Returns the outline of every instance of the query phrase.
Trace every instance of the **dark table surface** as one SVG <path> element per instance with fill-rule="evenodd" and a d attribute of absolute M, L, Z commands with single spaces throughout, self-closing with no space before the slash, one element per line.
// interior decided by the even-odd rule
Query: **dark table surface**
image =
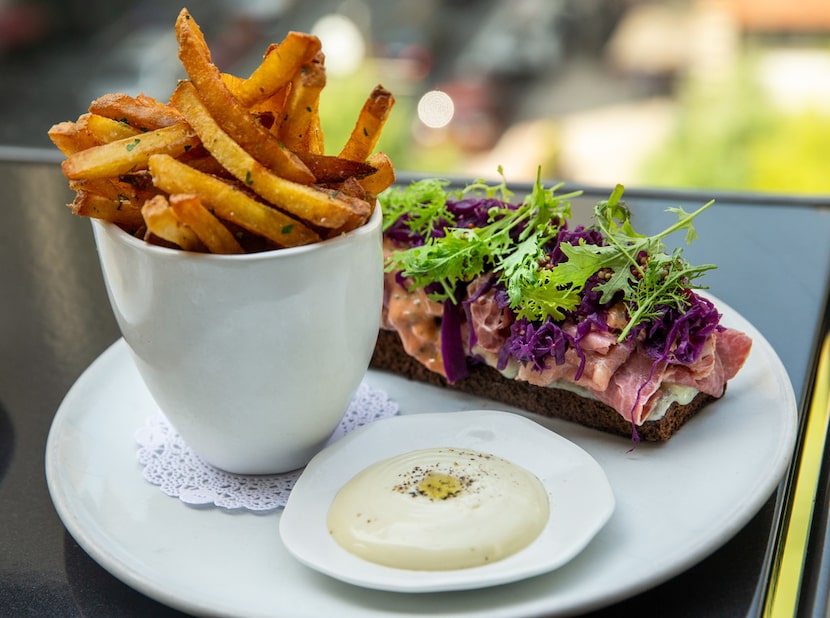
<path fill-rule="evenodd" d="M 180 615 L 128 587 L 99 566 L 67 533 L 52 504 L 44 475 L 44 448 L 52 419 L 67 391 L 94 359 L 120 336 L 106 297 L 88 221 L 73 216 L 61 206 L 72 199 L 53 154 L 34 150 L 0 150 L 0 370 L 0 616 L 165 616 Z M 819 346 L 828 333 L 827 300 L 830 265 L 830 201 L 788 197 L 628 191 L 627 198 L 642 232 L 654 232 L 666 224 L 659 214 L 668 206 L 682 205 L 689 211 L 713 197 L 718 201 L 696 224 L 700 238 L 685 253 L 693 263 L 716 263 L 720 267 L 706 276 L 711 292 L 739 311 L 768 339 L 784 363 L 796 393 L 802 425 L 814 390 Z M 770 570 L 778 548 L 775 540 L 791 487 L 787 477 L 754 518 L 725 545 L 685 572 L 640 595 L 599 611 L 592 615 L 733 616 L 762 615 Z M 801 589 L 800 615 L 825 615 L 827 601 L 824 541 L 827 534 L 827 475 L 824 469 L 816 495 L 816 509 Z M 589 189 L 574 205 L 578 215 L 609 191 Z"/>

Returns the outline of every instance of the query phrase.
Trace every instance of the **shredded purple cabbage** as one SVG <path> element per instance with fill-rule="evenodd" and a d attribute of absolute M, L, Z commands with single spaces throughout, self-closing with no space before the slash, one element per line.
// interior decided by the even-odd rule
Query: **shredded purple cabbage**
<path fill-rule="evenodd" d="M 461 317 L 464 310 L 459 306 L 448 301 L 443 304 L 443 312 L 441 324 L 441 350 L 445 372 L 448 381 L 452 383 L 467 376 L 468 370 L 465 351 L 461 335 Z"/>
<path fill-rule="evenodd" d="M 406 216 L 397 218 L 384 232 L 384 236 L 399 245 L 404 246 L 419 246 L 424 244 L 424 238 L 411 230 L 406 224 Z"/>
<path fill-rule="evenodd" d="M 521 362 L 532 363 L 535 369 L 540 371 L 545 369 L 545 363 L 548 358 L 552 358 L 557 365 L 565 364 L 565 354 L 569 347 L 575 349 L 580 358 L 580 363 L 574 379 L 579 380 L 583 372 L 586 360 L 584 353 L 573 337 L 549 318 L 541 324 L 535 324 L 522 317 L 511 325 L 511 333 L 503 347 L 506 352 L 503 358 L 500 353 L 498 363 L 498 369 L 503 370 L 506 366 L 510 355 Z"/>
<path fill-rule="evenodd" d="M 494 208 L 515 208 L 517 207 L 494 198 L 469 197 L 458 201 L 448 201 L 446 205 L 448 210 L 452 213 L 455 219 L 454 227 L 459 228 L 475 228 L 485 226 L 489 221 L 489 211 Z M 438 226 L 440 229 L 433 230 L 433 235 L 437 237 L 443 237 L 446 223 Z"/>
<path fill-rule="evenodd" d="M 711 333 L 722 328 L 719 323 L 721 315 L 711 301 L 689 290 L 686 295 L 690 305 L 682 311 L 673 307 L 667 308 L 661 317 L 641 326 L 646 335 L 643 351 L 656 361 L 674 362 L 689 365 L 698 360 Z"/>

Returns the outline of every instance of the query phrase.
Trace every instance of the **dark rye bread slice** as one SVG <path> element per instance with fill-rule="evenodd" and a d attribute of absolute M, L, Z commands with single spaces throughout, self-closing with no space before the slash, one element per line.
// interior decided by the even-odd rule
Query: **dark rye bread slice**
<path fill-rule="evenodd" d="M 371 362 L 371 367 L 391 372 L 413 380 L 437 386 L 452 388 L 545 416 L 559 418 L 603 431 L 628 437 L 632 436 L 632 425 L 612 408 L 598 401 L 585 398 L 563 389 L 537 387 L 526 382 L 506 378 L 496 370 L 483 364 L 472 366 L 468 377 L 451 384 L 444 377 L 429 370 L 404 351 L 400 338 L 396 332 L 381 329 Z M 688 405 L 682 405 L 676 402 L 671 405 L 662 419 L 655 421 L 648 421 L 636 429 L 640 440 L 656 442 L 668 440 L 684 423 L 707 404 L 717 398 L 700 392 Z"/>

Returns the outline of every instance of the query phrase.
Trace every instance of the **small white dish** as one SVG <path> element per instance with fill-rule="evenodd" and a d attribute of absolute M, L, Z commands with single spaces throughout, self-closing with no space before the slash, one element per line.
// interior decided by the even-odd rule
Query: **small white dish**
<path fill-rule="evenodd" d="M 475 410 L 452 413 L 429 413 L 388 418 L 363 427 L 316 455 L 295 484 L 280 522 L 280 536 L 287 550 L 303 564 L 341 581 L 367 588 L 399 592 L 433 592 L 487 587 L 516 581 L 551 571 L 565 564 L 582 551 L 610 518 L 615 508 L 614 494 L 602 468 L 588 453 L 570 441 L 524 417 L 501 411 Z M 495 455 L 525 468 L 540 479 L 550 497 L 550 517 L 540 535 L 526 548 L 507 558 L 482 566 L 454 570 L 424 571 L 392 568 L 364 560 L 343 549 L 329 533 L 326 522 L 329 507 L 339 489 L 358 472 L 373 463 L 408 451 L 432 447 L 458 447 Z"/>

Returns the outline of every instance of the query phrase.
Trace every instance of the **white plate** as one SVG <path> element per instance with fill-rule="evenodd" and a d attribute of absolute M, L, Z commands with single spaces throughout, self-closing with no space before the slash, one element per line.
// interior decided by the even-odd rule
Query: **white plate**
<path fill-rule="evenodd" d="M 782 362 L 759 332 L 737 313 L 719 301 L 725 324 L 742 329 L 754 339 L 751 355 L 724 398 L 705 408 L 664 445 L 640 444 L 634 451 L 626 439 L 606 435 L 564 422 L 545 420 L 539 421 L 584 449 L 601 464 L 613 488 L 617 507 L 606 525 L 577 557 L 555 571 L 515 583 L 477 590 L 414 595 L 369 590 L 337 581 L 298 563 L 282 545 L 278 531 L 280 514 L 261 515 L 190 508 L 142 480 L 133 433 L 156 410 L 133 365 L 123 340 L 116 343 L 94 362 L 70 390 L 55 417 L 46 448 L 47 481 L 56 510 L 74 539 L 102 566 L 129 585 L 162 602 L 191 613 L 243 616 L 405 616 L 446 615 L 485 618 L 533 616 L 585 612 L 634 595 L 678 574 L 719 548 L 754 516 L 776 488 L 792 457 L 796 428 L 796 401 Z M 367 380 L 399 402 L 403 413 L 504 408 L 482 399 L 416 384 L 388 375 L 370 371 Z"/>
<path fill-rule="evenodd" d="M 512 413 L 481 410 L 399 416 L 382 420 L 357 430 L 317 455 L 308 465 L 295 485 L 280 521 L 280 536 L 286 548 L 304 564 L 343 581 L 375 589 L 403 592 L 432 592 L 478 588 L 515 581 L 550 571 L 566 563 L 580 552 L 608 520 L 614 509 L 614 495 L 605 475 L 595 460 L 578 446 L 532 421 Z M 543 483 L 550 499 L 550 514 L 547 525 L 530 546 L 508 558 L 481 567 L 440 571 L 417 571 L 391 568 L 361 560 L 340 547 L 328 532 L 326 516 L 334 496 L 351 477 L 373 463 L 408 451 L 432 447 L 465 448 L 498 456 L 530 471 Z"/>

